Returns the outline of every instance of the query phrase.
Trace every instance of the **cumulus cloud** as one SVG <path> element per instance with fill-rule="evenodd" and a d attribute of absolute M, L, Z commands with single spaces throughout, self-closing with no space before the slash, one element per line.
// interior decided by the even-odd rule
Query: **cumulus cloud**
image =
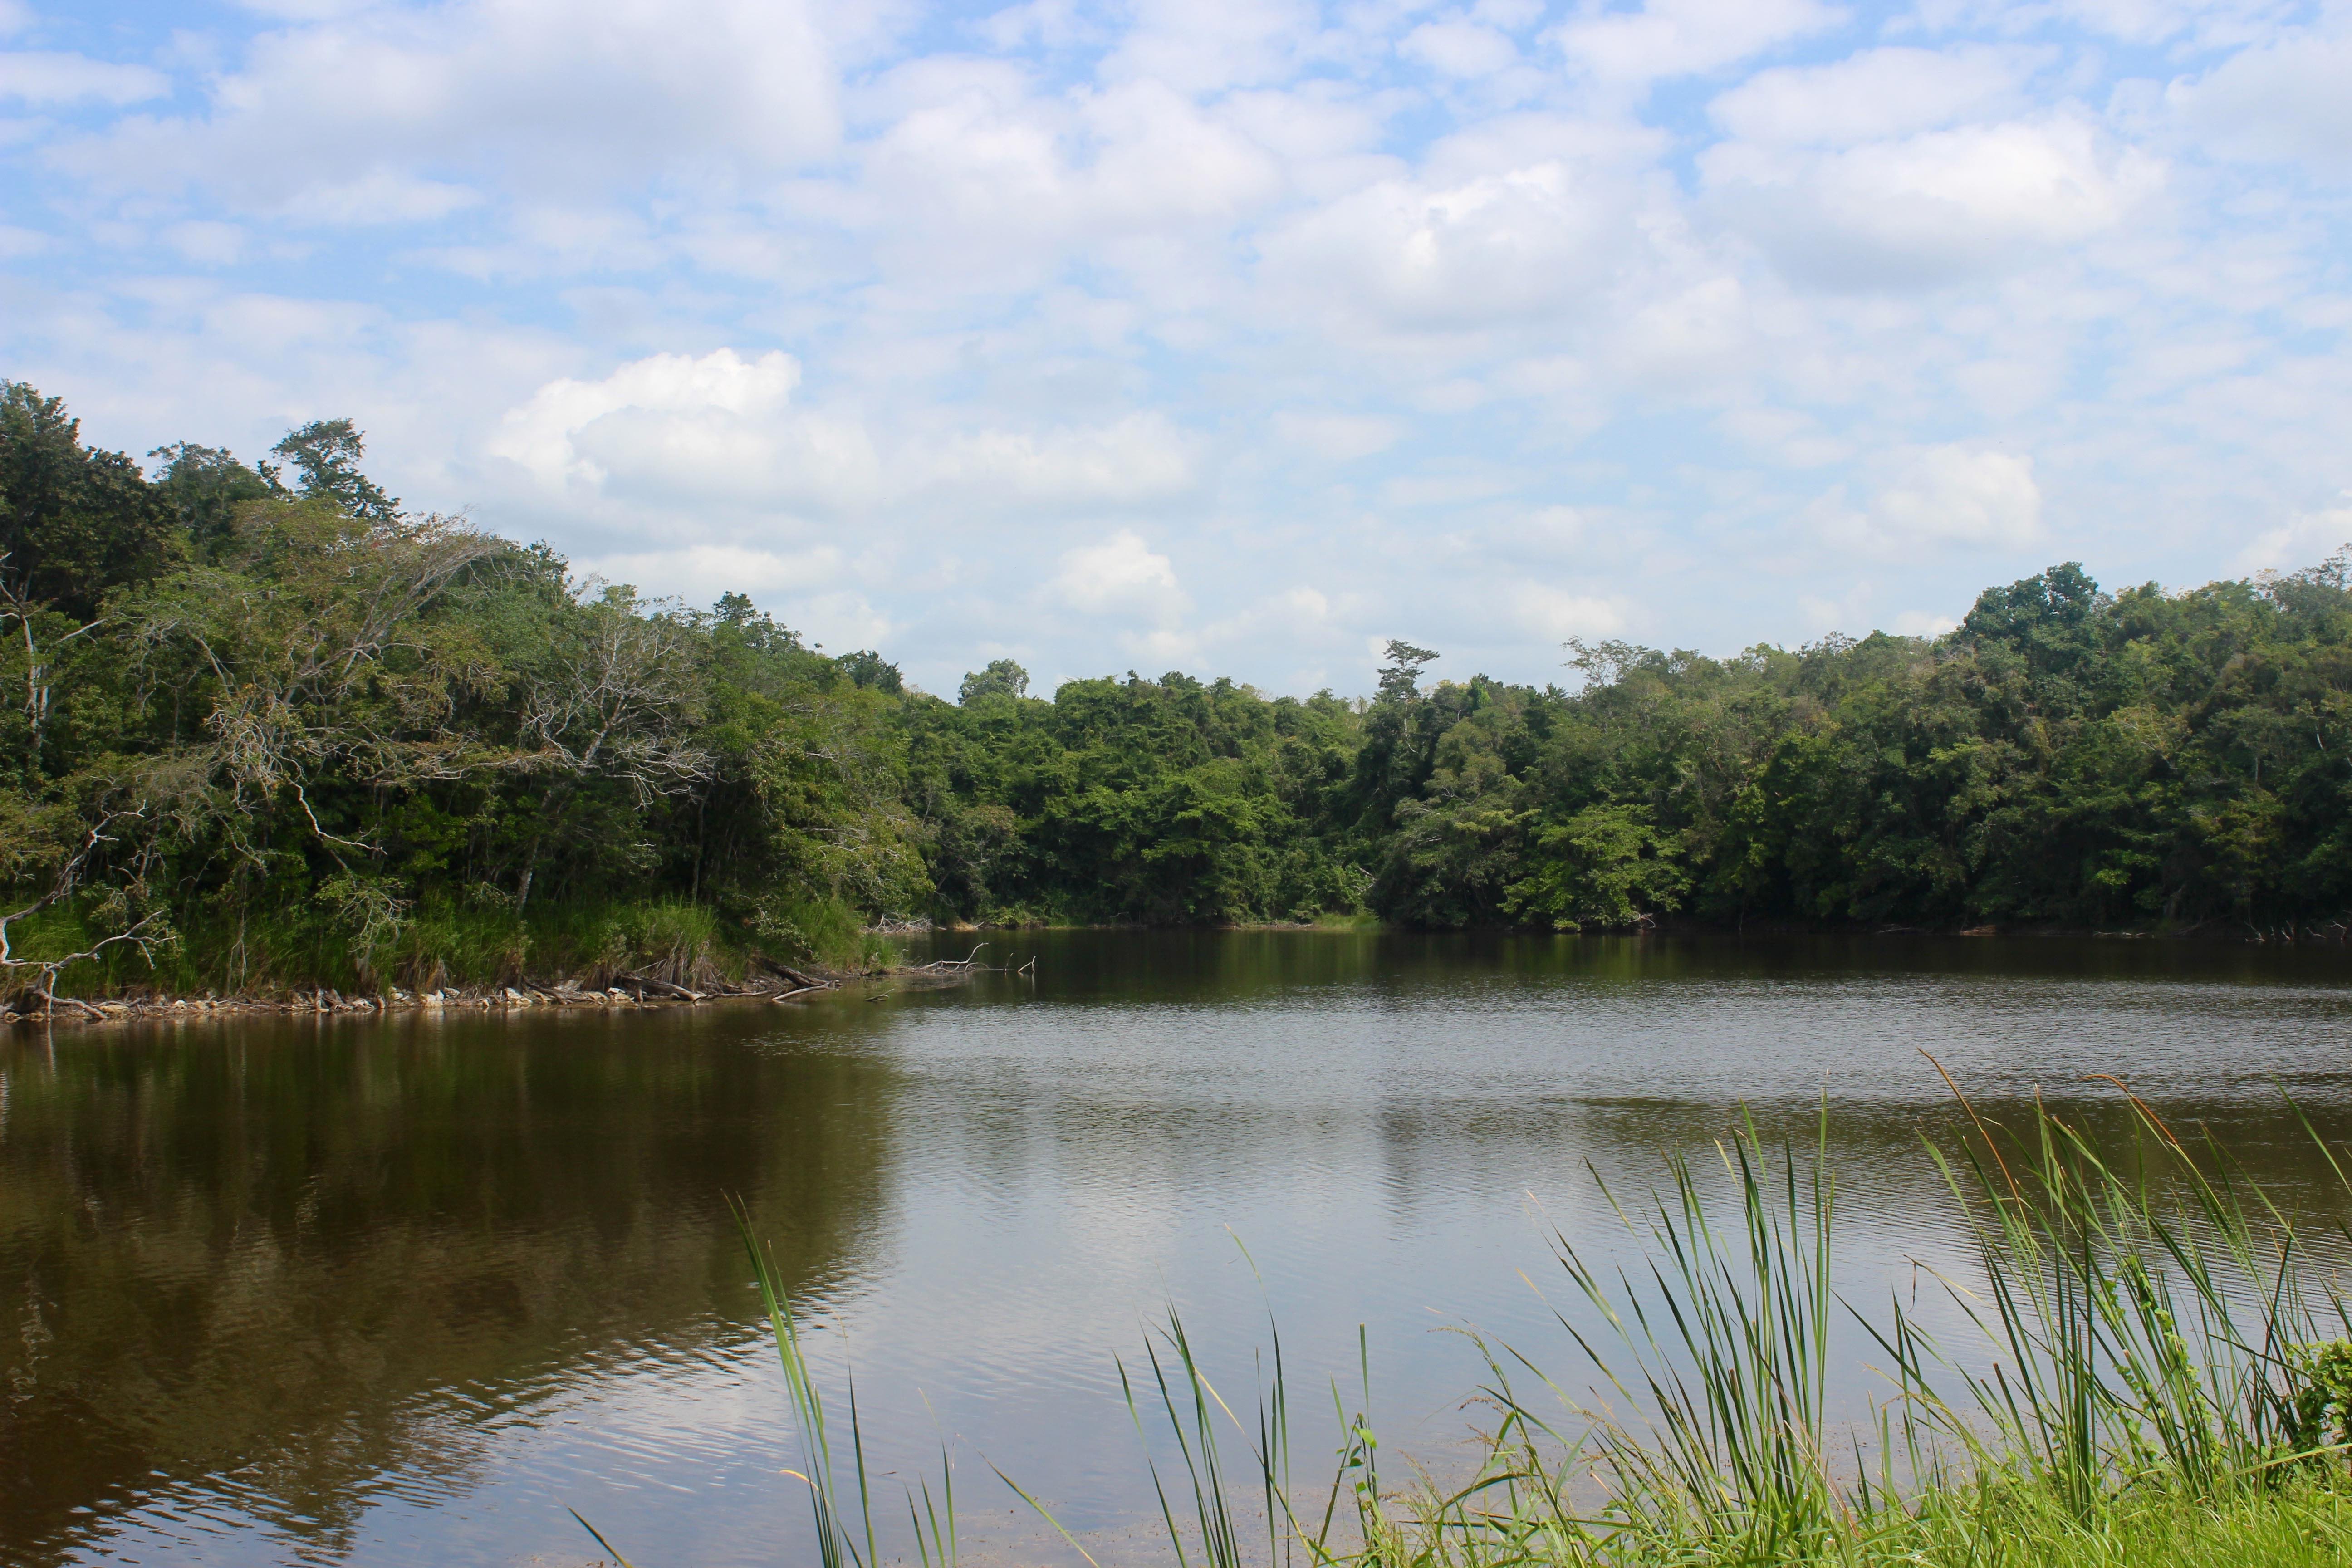
<path fill-rule="evenodd" d="M 2041 532 L 2042 499 L 2030 457 L 1949 445 L 1927 448 L 1911 460 L 1895 482 L 1881 492 L 1872 509 L 1874 521 L 1893 536 L 1912 540 L 1995 546 L 2031 544 Z"/>
<path fill-rule="evenodd" d="M 750 359 L 730 348 L 703 355 L 656 354 L 625 363 L 602 379 L 555 379 L 505 413 L 484 449 L 487 457 L 521 473 L 542 494 L 675 506 L 711 501 L 740 513 L 844 513 L 938 492 L 965 509 L 982 503 L 1139 504 L 1181 494 L 1194 481 L 1192 442 L 1161 416 L 1140 413 L 1097 425 L 1042 428 L 898 429 L 880 441 L 864 416 L 800 404 L 801 363 L 779 350 Z"/>
<path fill-rule="evenodd" d="M 1811 509 L 1816 522 L 1832 542 L 1889 552 L 1929 545 L 2013 549 L 2033 543 L 2041 537 L 2042 500 L 2030 457 L 1950 443 L 1916 450 L 1900 462 L 1891 479 L 1859 510 L 1845 504 L 1843 486 L 1834 489 Z"/>
<path fill-rule="evenodd" d="M 1937 637 L 1954 629 L 1958 624 L 1957 618 L 1946 614 L 1931 611 L 1908 610 L 1896 613 L 1885 628 L 1899 636 L 1929 638 Z"/>
<path fill-rule="evenodd" d="M 1008 493 L 1019 499 L 1060 503 L 1141 503 L 1181 494 L 1194 483 L 1193 443 L 1162 416 L 1135 414 L 1104 425 L 1032 431 L 985 429 L 953 436 L 912 461 L 911 468 L 929 485 Z"/>
<path fill-rule="evenodd" d="M 1631 87 L 1663 79 L 1708 71 L 1738 61 L 1783 42 L 1830 28 L 1845 19 L 1843 10 L 1811 0 L 1648 0 L 1639 11 L 1619 11 L 1587 3 L 1552 32 L 1549 38 L 1571 64 L 1605 85 Z"/>
<path fill-rule="evenodd" d="M 2262 533 L 2238 555 L 2233 564 L 2237 573 L 2289 572 L 2313 566 L 2335 555 L 2352 552 L 2352 490 L 2342 496 L 2343 505 L 2291 514 L 2284 522 Z"/>
<path fill-rule="evenodd" d="M 1421 61 L 1443 76 L 1469 79 L 1491 76 L 1518 63 L 1519 52 L 1512 38 L 1499 30 L 1463 18 L 1455 17 L 1423 24 L 1405 36 L 1399 46 L 1400 53 Z"/>
<path fill-rule="evenodd" d="M 2352 175 L 2352 98 L 2344 89 L 2352 77 L 2352 26 L 2339 10 L 2331 27 L 2299 29 L 2240 50 L 2206 74 L 2178 79 L 2168 88 L 2168 102 L 2205 145 L 2246 159 L 2298 160 L 2331 178 Z"/>
<path fill-rule="evenodd" d="M 1788 275 L 1804 282 L 1847 288 L 1937 286 L 2026 266 L 2118 226 L 2165 183 L 2164 163 L 2143 150 L 2115 144 L 2095 124 L 2074 113 L 2040 119 L 1962 126 L 1832 150 L 1798 149 L 1748 142 L 1721 142 L 1699 160 L 1707 190 L 1727 220 L 1756 240 Z"/>
<path fill-rule="evenodd" d="M 1048 591 L 1063 605 L 1090 616 L 1119 617 L 1135 626 L 1171 635 L 1192 603 L 1180 585 L 1169 557 L 1151 550 L 1140 535 L 1122 528 L 1102 542 L 1076 547 L 1063 553 Z"/>
<path fill-rule="evenodd" d="M 1356 311 L 1386 326 L 1412 331 L 1475 330 L 1549 315 L 1591 301 L 1637 238 L 1626 220 L 1639 197 L 1617 174 L 1629 144 L 1616 130 L 1530 117 L 1503 133 L 1434 150 L 1423 177 L 1383 179 L 1314 210 L 1268 237 L 1264 248 L 1269 276 L 1325 309 Z"/>
<path fill-rule="evenodd" d="M 825 41 L 809 8 L 794 0 L 459 0 L 439 6 L 376 5 L 294 20 L 253 40 L 242 66 L 213 82 L 203 111 L 184 117 L 131 119 L 60 153 L 67 165 L 117 186 L 202 185 L 234 202 L 274 207 L 346 191 L 378 176 L 395 184 L 429 181 L 424 167 L 470 168 L 520 190 L 604 189 L 703 158 L 751 171 L 787 169 L 832 151 L 839 134 L 837 89 Z M 373 221 L 378 209 L 359 204 L 358 215 Z"/>
<path fill-rule="evenodd" d="M 656 354 L 624 365 L 598 381 L 559 378 L 506 414 L 487 448 L 488 455 L 516 464 L 543 489 L 633 491 L 654 496 L 719 497 L 754 501 L 845 504 L 872 492 L 879 468 L 865 432 L 852 422 L 807 416 L 790 405 L 802 374 L 798 361 L 778 351 L 748 361 L 729 348 L 705 355 Z"/>
<path fill-rule="evenodd" d="M 1869 49 L 1825 65 L 1766 68 L 1715 98 L 1707 108 L 1710 119 L 1740 141 L 1775 145 L 1850 146 L 1936 129 L 2006 106 L 2016 97 L 2022 71 L 2013 51 L 1979 47 L 1950 49 L 1894 47 Z"/>
<path fill-rule="evenodd" d="M 1134 26 L 1110 52 L 1102 74 L 1111 80 L 1156 79 L 1185 91 L 1211 91 L 1283 79 L 1315 45 L 1322 30 L 1315 7 L 1304 0 L 1143 0 L 1134 7 Z"/>
<path fill-rule="evenodd" d="M 913 62 L 872 87 L 866 106 L 887 121 L 859 155 L 862 193 L 826 204 L 845 224 L 872 236 L 895 270 L 935 300 L 1039 285 L 1067 262 L 1185 278 L 1181 247 L 1216 247 L 1222 234 L 1278 202 L 1286 185 L 1282 160 L 1264 139 L 1299 134 L 1301 115 L 1274 116 L 1258 100 L 1202 105 L 1155 79 L 1126 82 L 1081 95 L 1040 95 L 1027 74 L 998 62 L 955 59 Z"/>
<path fill-rule="evenodd" d="M 1509 590 L 1507 602 L 1514 619 L 1528 633 L 1554 646 L 1573 637 L 1612 637 L 1626 629 L 1629 620 L 1627 602 L 1621 597 L 1580 594 L 1537 583 L 1521 583 Z"/>

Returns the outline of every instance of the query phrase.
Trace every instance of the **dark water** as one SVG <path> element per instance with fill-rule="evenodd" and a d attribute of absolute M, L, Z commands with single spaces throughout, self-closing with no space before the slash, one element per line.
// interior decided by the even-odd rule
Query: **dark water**
<path fill-rule="evenodd" d="M 2172 1120 L 2207 1122 L 2294 1203 L 2334 1205 L 2282 1085 L 2334 1136 L 2352 1133 L 2352 961 L 2334 951 L 1981 941 L 1413 939 L 1333 933 L 1056 933 L 995 940 L 1037 973 L 870 1003 L 862 990 L 805 1006 L 153 1026 L 0 1037 L 0 1563 L 581 1564 L 599 1557 L 563 1510 L 577 1506 L 641 1566 L 809 1562 L 796 1449 L 725 1200 L 740 1194 L 802 1296 L 826 1369 L 850 1358 L 880 1468 L 910 1472 L 950 1438 L 966 1518 L 981 1535 L 1035 1558 L 1034 1521 L 981 1461 L 1000 1465 L 1117 1549 L 1149 1504 L 1113 1363 L 1172 1300 L 1223 1383 L 1246 1394 L 1270 1307 L 1301 1385 L 1355 1367 L 1360 1322 L 1389 1443 L 1442 1468 L 1457 1447 L 1478 1363 L 1454 1326 L 1475 1324 L 1570 1371 L 1546 1228 L 1606 1247 L 1612 1225 L 1588 1167 L 1643 1184 L 1664 1148 L 1704 1146 L 1747 1101 L 1768 1124 L 1805 1127 L 1823 1095 L 1842 1187 L 1841 1287 L 1867 1298 L 1960 1253 L 1918 1136 L 1950 1119 L 1929 1048 L 1995 1113 L 2043 1088 L 2096 1126 L 2120 1123 L 2085 1073 L 2121 1073 Z"/>

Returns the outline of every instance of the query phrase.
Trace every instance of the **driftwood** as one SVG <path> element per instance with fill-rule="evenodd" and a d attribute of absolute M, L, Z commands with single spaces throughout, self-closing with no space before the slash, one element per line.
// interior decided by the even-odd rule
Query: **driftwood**
<path fill-rule="evenodd" d="M 410 1010 L 428 1012 L 449 1008 L 573 1008 L 652 1005 L 658 1001 L 699 1005 L 730 998 L 777 1003 L 837 991 L 851 978 L 915 989 L 958 986 L 984 972 L 1034 976 L 1035 956 L 1020 965 L 985 965 L 978 960 L 990 944 L 982 942 L 963 957 L 877 969 L 859 976 L 822 974 L 762 957 L 756 962 L 782 984 L 722 983 L 711 991 L 699 991 L 648 973 L 623 973 L 599 990 L 568 975 L 547 983 L 517 982 L 465 988 L 437 984 L 413 994 L 393 985 L 374 995 L 347 994 L 322 984 L 269 997 L 151 997 L 95 1005 L 77 997 L 49 995 L 29 986 L 24 995 L 0 1000 L 0 1024 L 34 1018 L 52 1019 L 69 1010 L 91 1021 L 163 1015 L 268 1013 L 322 1016 L 362 1012 L 384 1016 Z M 40 1004 L 37 1015 L 25 1009 L 26 1000 Z"/>
<path fill-rule="evenodd" d="M 977 954 L 990 944 L 982 942 L 974 947 L 969 954 L 962 960 L 944 959 L 919 965 L 906 966 L 892 973 L 917 974 L 967 974 L 982 972 L 1010 973 L 1010 965 L 989 966 L 977 964 Z"/>
<path fill-rule="evenodd" d="M 697 992 L 686 987 L 651 977 L 632 974 L 625 977 L 628 984 L 635 985 L 641 991 L 649 990 L 658 994 L 696 1003 L 705 1000 L 706 994 Z"/>

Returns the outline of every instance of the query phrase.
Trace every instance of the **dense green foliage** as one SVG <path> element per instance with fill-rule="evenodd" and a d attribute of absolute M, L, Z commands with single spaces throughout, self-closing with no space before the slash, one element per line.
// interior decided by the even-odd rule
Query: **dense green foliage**
<path fill-rule="evenodd" d="M 1831 638 L 1794 652 L 1764 646 L 1727 660 L 1614 644 L 1571 647 L 1578 689 L 1420 679 L 1432 652 L 1398 642 L 1370 701 L 1278 699 L 1179 676 L 1066 684 L 1049 702 L 974 676 L 961 708 L 916 700 L 905 715 L 938 910 L 960 915 L 1205 921 L 1298 918 L 1359 907 L 1412 926 L 1626 927 L 1666 915 L 1715 922 L 2274 928 L 2338 921 L 2352 906 L 2352 579 L 2343 557 L 2294 575 L 2168 594 L 2151 584 L 2109 596 L 2071 563 L 1983 595 L 1960 627 L 1942 638 Z"/>
<path fill-rule="evenodd" d="M 2288 577 L 2106 595 L 2073 564 L 1984 594 L 1961 626 L 1935 641 L 1875 635 L 1720 659 L 1622 646 L 1571 647 L 1576 688 L 1423 681 L 1432 651 L 1396 642 L 1371 699 L 1280 698 L 1176 674 L 1073 681 L 1041 699 L 1010 659 L 966 677 L 954 704 L 911 689 L 877 652 L 826 658 L 734 595 L 702 612 L 572 575 L 558 555 L 402 508 L 359 470 L 363 440 L 347 419 L 305 425 L 274 449 L 293 472 L 185 442 L 155 450 L 152 478 L 126 456 L 89 450 L 58 400 L 0 383 L 0 887 L 15 888 L 2 985 L 48 983 L 21 960 L 96 951 L 95 971 L 184 986 L 468 978 L 716 953 L 842 954 L 880 918 L 1225 923 L 1367 912 L 1410 925 L 1627 926 L 1653 921 L 2274 927 L 2331 921 L 2352 907 L 2352 580 L 2343 558 Z"/>

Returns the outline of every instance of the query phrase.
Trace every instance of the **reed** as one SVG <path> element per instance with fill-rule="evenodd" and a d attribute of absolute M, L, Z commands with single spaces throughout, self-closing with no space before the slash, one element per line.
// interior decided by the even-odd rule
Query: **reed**
<path fill-rule="evenodd" d="M 1175 1462 L 1144 1460 L 1178 1568 L 1645 1568 L 1707 1564 L 2084 1568 L 2165 1560 L 2186 1568 L 2352 1561 L 2352 1316 L 2334 1279 L 2311 1261 L 2310 1237 L 2212 1142 L 2184 1139 L 2117 1082 L 2130 1113 L 2127 1146 L 2104 1150 L 2037 1099 L 2020 1127 L 1994 1126 L 1960 1095 L 1968 1135 L 1927 1146 L 1974 1249 L 1974 1276 L 1941 1281 L 1978 1344 L 1940 1346 L 1897 1298 L 1875 1315 L 1839 1295 L 1832 1273 L 1837 1198 L 1823 1117 L 1810 1148 L 1771 1145 L 1747 1116 L 1701 1161 L 1670 1155 L 1664 1186 L 1634 1203 L 1608 1197 L 1640 1260 L 1609 1268 L 1559 1235 L 1554 1251 L 1582 1308 L 1559 1316 L 1582 1370 L 1555 1380 L 1517 1347 L 1475 1337 L 1489 1375 L 1476 1394 L 1493 1418 L 1467 1481 L 1384 1487 L 1370 1411 L 1371 1373 L 1360 1334 L 1360 1402 L 1330 1389 L 1339 1430 L 1329 1481 L 1297 1486 L 1290 1390 L 1278 1330 L 1246 1418 L 1211 1383 L 1173 1307 L 1119 1379 L 1140 1440 L 1162 1426 Z M 824 1568 L 879 1568 L 881 1549 L 852 1384 L 846 1452 L 840 1461 L 775 1268 L 745 1229 L 801 1432 Z M 1838 1430 L 1827 1410 L 1833 1327 L 1857 1327 L 1886 1357 L 1885 1394 L 1862 1422 Z M 955 1561 L 951 1470 L 943 1447 L 938 1506 L 925 1482 L 906 1496 L 923 1563 Z M 1092 1556 L 1026 1489 L 1003 1479 L 1091 1564 Z M 2305 1121 L 2315 1153 L 2352 1198 L 2343 1164 Z"/>

